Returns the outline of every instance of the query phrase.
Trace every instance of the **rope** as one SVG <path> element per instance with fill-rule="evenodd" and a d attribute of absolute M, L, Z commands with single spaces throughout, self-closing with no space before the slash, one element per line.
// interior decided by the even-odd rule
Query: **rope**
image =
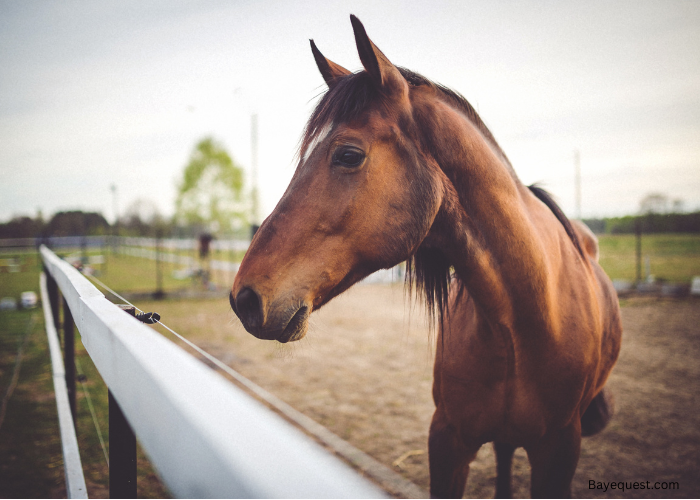
<path fill-rule="evenodd" d="M 79 359 L 75 357 L 75 361 L 79 376 L 78 379 L 80 381 L 83 392 L 86 399 L 98 437 L 106 462 L 109 468 L 109 457 L 98 420 L 94 408 L 90 395 L 85 382 L 86 378 L 82 369 Z"/>
<path fill-rule="evenodd" d="M 1 427 L 5 417 L 8 403 L 11 396 L 18 383 L 19 376 L 23 353 L 30 336 L 33 331 L 36 320 L 36 312 L 31 317 L 25 334 L 18 350 L 15 364 L 12 377 L 10 383 L 2 400 L 0 407 L 0 427 Z"/>

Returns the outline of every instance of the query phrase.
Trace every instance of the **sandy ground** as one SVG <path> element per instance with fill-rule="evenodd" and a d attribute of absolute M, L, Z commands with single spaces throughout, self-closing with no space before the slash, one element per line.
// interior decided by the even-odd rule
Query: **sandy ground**
<path fill-rule="evenodd" d="M 301 341 L 285 345 L 255 339 L 244 331 L 224 301 L 187 302 L 187 315 L 182 314 L 183 303 L 169 302 L 157 304 L 165 322 L 257 383 L 425 489 L 429 485 L 427 447 L 428 426 L 435 407 L 431 399 L 433 338 L 420 308 L 411 307 L 401 285 L 358 285 L 313 315 L 311 332 Z M 585 439 L 573 487 L 574 497 L 700 497 L 700 400 L 697 396 L 700 371 L 700 301 L 636 298 L 623 301 L 624 336 L 621 357 L 608 383 L 616 398 L 617 414 L 604 433 Z M 472 465 L 466 491 L 466 497 L 494 497 L 495 464 L 491 445 L 484 445 Z M 515 496 L 529 497 L 529 466 L 524 450 L 517 450 L 513 471 Z M 590 482 L 643 482 L 652 486 L 677 481 L 680 489 L 589 489 Z M 408 455 L 402 462 L 395 464 L 396 459 Z"/>

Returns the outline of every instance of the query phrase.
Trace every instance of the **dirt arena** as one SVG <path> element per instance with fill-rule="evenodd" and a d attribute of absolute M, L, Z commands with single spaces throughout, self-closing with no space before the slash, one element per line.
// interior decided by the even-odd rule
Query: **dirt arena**
<path fill-rule="evenodd" d="M 431 398 L 433 342 L 420 307 L 410 307 L 401 285 L 358 285 L 313 315 L 311 331 L 304 340 L 286 345 L 257 340 L 245 332 L 227 307 L 217 302 L 187 303 L 188 317 L 173 312 L 173 326 L 246 376 L 423 488 L 428 488 L 427 434 L 434 406 Z M 624 340 L 620 359 L 608 382 L 615 396 L 617 410 L 613 421 L 602 434 L 585 439 L 572 491 L 575 497 L 653 498 L 657 497 L 700 497 L 700 399 L 698 395 L 700 368 L 700 300 L 668 300 L 653 298 L 623 299 Z M 495 464 L 491 445 L 485 445 L 472 465 L 465 497 L 494 497 Z M 529 466 L 523 449 L 519 449 L 514 462 L 514 495 L 529 498 Z M 680 489 L 589 489 L 591 483 L 636 483 L 662 488 L 675 481 Z M 183 306 L 160 304 L 164 319 L 170 316 L 167 308 Z M 212 333 L 211 324 L 225 325 Z"/>

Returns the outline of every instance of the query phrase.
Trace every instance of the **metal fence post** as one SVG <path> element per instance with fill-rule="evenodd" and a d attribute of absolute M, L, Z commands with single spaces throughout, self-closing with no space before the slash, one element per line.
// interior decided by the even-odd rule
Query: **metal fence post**
<path fill-rule="evenodd" d="M 113 396 L 111 390 L 108 390 L 109 422 L 109 490 L 110 498 L 137 498 L 137 491 L 136 436 L 116 400 Z M 135 317 L 135 309 L 131 307 L 121 306 L 124 311 Z"/>
<path fill-rule="evenodd" d="M 77 419 L 76 392 L 75 359 L 74 330 L 74 321 L 68 304 L 64 297 L 63 304 L 63 321 L 64 343 L 64 353 L 65 377 L 69 400 L 73 420 L 75 426 Z"/>

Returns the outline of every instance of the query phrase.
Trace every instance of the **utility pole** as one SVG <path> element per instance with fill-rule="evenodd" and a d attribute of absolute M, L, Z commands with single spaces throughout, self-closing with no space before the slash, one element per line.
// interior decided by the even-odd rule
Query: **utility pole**
<path fill-rule="evenodd" d="M 251 176 L 252 188 L 251 193 L 252 203 L 251 226 L 251 237 L 253 236 L 259 227 L 260 221 L 259 213 L 258 172 L 258 117 L 256 113 L 253 113 L 251 117 L 251 147 L 252 151 L 251 166 Z"/>
<path fill-rule="evenodd" d="M 575 177 L 574 181 L 575 185 L 575 217 L 580 220 L 582 216 L 581 213 L 581 178 L 580 157 L 580 153 L 577 148 L 574 152 L 574 171 Z"/>

